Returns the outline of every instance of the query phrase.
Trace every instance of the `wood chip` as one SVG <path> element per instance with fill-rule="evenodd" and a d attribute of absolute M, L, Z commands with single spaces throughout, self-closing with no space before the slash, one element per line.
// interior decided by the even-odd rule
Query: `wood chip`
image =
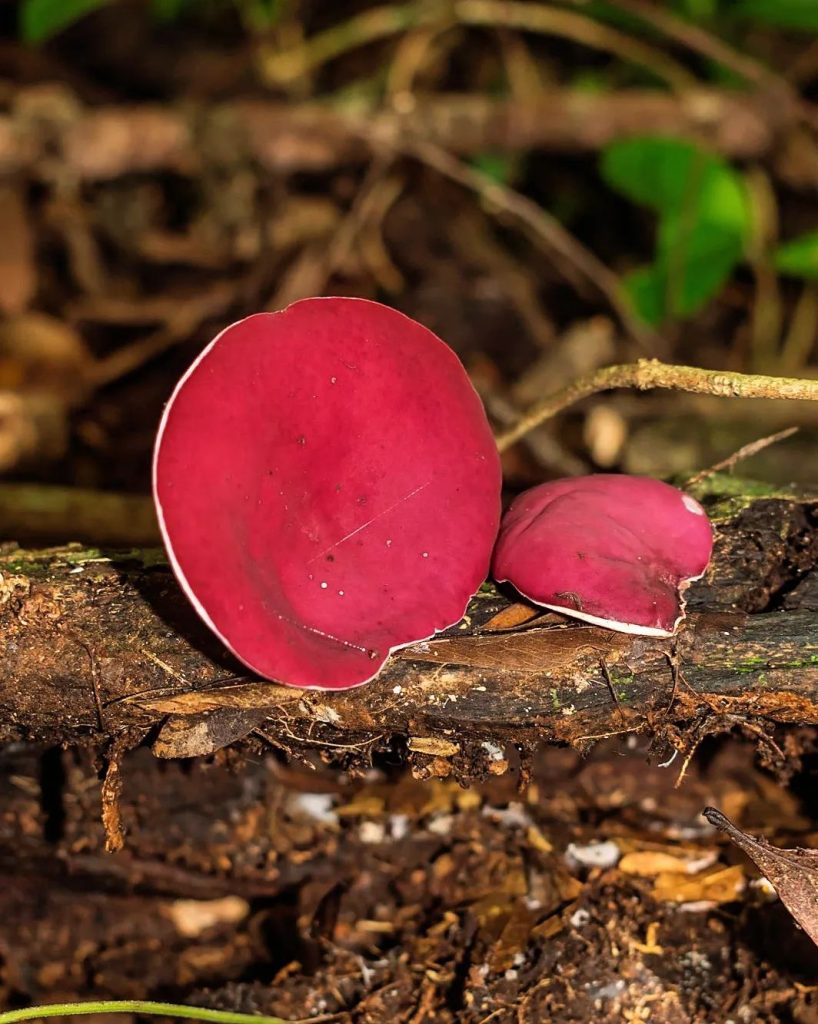
<path fill-rule="evenodd" d="M 460 745 L 456 743 L 443 739 L 432 737 L 410 737 L 408 741 L 408 748 L 412 751 L 439 757 L 452 757 L 460 751 Z"/>

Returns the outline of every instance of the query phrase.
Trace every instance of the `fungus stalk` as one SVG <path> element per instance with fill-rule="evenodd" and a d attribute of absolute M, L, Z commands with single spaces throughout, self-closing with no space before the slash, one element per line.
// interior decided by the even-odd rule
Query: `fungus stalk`
<path fill-rule="evenodd" d="M 531 407 L 514 426 L 498 435 L 496 441 L 499 452 L 503 452 L 542 423 L 576 402 L 597 393 L 620 388 L 635 388 L 639 390 L 666 389 L 723 397 L 805 400 L 818 401 L 818 381 L 805 379 L 746 374 L 735 372 L 665 364 L 655 359 L 641 359 L 635 363 L 605 367 L 577 380 Z"/>

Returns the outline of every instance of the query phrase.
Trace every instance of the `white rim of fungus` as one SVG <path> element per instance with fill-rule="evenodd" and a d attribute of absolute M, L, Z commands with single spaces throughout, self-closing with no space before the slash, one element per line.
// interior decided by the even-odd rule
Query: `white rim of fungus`
<path fill-rule="evenodd" d="M 682 502 L 687 510 L 693 514 L 700 516 L 702 516 L 706 514 L 704 509 L 698 501 L 690 495 L 683 492 L 682 495 Z"/>
<path fill-rule="evenodd" d="M 357 688 L 375 680 L 384 669 L 390 656 L 398 651 L 429 640 L 462 620 L 472 599 L 487 578 L 490 568 L 492 551 L 489 552 L 482 578 L 476 589 L 467 596 L 462 612 L 455 619 L 426 636 L 416 638 L 390 647 L 376 671 L 370 676 L 359 682 L 337 687 L 318 685 L 297 685 L 273 679 L 256 667 L 238 652 L 217 626 L 188 581 L 174 551 L 158 492 L 158 469 L 159 451 L 170 414 L 179 392 L 224 334 L 248 320 L 278 316 L 302 302 L 319 300 L 330 301 L 339 299 L 384 307 L 412 324 L 421 326 L 448 352 L 460 368 L 483 409 L 482 400 L 457 353 L 429 328 L 390 306 L 373 300 L 347 296 L 317 296 L 292 302 L 280 310 L 251 314 L 229 324 L 219 332 L 194 360 L 176 384 L 163 410 L 154 444 L 152 463 L 152 489 L 158 524 L 171 567 L 183 591 L 201 618 L 228 650 L 247 668 L 264 680 L 293 689 L 327 692 L 343 691 Z M 498 526 L 501 512 L 501 500 L 498 494 Z"/>
<path fill-rule="evenodd" d="M 685 593 L 691 583 L 703 578 L 707 570 L 706 565 L 700 574 L 682 579 L 677 586 L 680 613 L 674 622 L 671 630 L 665 630 L 661 628 L 629 623 L 597 616 L 569 607 L 542 602 L 531 596 L 511 582 L 508 578 L 495 578 L 497 583 L 508 583 L 527 600 L 533 604 L 597 626 L 628 634 L 664 638 L 669 638 L 675 635 L 686 614 L 686 606 Z"/>
<path fill-rule="evenodd" d="M 497 583 L 509 583 L 527 600 L 536 605 L 597 626 L 628 634 L 664 638 L 668 638 L 675 635 L 686 614 L 686 604 L 685 593 L 691 583 L 698 581 L 704 577 L 710 562 L 709 557 L 707 563 L 698 575 L 683 578 L 677 586 L 679 602 L 679 614 L 669 631 L 661 628 L 623 622 L 589 614 L 572 607 L 542 602 L 527 594 L 507 578 L 495 578 Z M 704 507 L 694 498 L 686 492 L 681 492 L 682 502 L 690 513 L 701 516 L 707 516 Z"/>

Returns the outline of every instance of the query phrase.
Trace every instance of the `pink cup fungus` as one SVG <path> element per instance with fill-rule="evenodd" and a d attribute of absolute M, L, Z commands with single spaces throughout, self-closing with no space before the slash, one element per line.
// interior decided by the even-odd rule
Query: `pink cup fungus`
<path fill-rule="evenodd" d="M 535 603 L 564 614 L 619 631 L 650 636 L 671 636 L 684 616 L 684 591 L 690 582 L 703 576 L 712 551 L 712 529 L 702 506 L 690 496 L 665 483 L 650 478 L 601 474 L 550 482 L 525 491 L 511 505 L 503 519 L 491 569 L 496 580 L 510 583 L 524 596 Z"/>
<path fill-rule="evenodd" d="M 457 356 L 432 332 L 402 314 L 375 302 L 344 297 L 301 300 L 280 312 L 252 315 L 226 328 L 207 347 L 177 385 L 161 421 L 154 456 L 154 493 L 162 534 L 178 581 L 203 619 L 241 661 L 260 676 L 303 688 L 340 689 L 362 684 L 377 675 L 390 653 L 458 622 L 486 575 L 500 520 L 501 464 L 482 405 Z"/>

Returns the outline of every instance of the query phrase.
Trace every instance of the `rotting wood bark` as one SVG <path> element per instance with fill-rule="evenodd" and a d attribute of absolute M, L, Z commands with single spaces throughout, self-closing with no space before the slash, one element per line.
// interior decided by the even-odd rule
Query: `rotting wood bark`
<path fill-rule="evenodd" d="M 552 90 L 527 106 L 456 93 L 420 102 L 405 113 L 383 108 L 357 117 L 315 102 L 296 107 L 273 102 L 239 101 L 207 108 L 140 105 L 85 108 L 64 87 L 36 87 L 20 93 L 12 112 L 0 115 L 0 173 L 68 174 L 80 180 L 108 180 L 126 173 L 166 170 L 194 174 L 208 165 L 219 169 L 252 160 L 272 172 L 321 171 L 346 163 L 366 161 L 372 154 L 366 139 L 396 140 L 416 135 L 464 156 L 490 149 L 515 150 L 541 148 L 559 151 L 596 150 L 616 139 L 669 130 L 738 158 L 760 157 L 773 151 L 783 133 L 795 126 L 795 110 L 764 92 L 741 94 L 699 88 L 678 96 L 654 90 L 629 90 L 608 95 L 593 95 L 572 90 Z"/>
<path fill-rule="evenodd" d="M 510 601 L 488 586 L 472 601 L 466 619 L 435 640 L 411 646 L 392 659 L 378 680 L 340 694 L 301 691 L 249 679 L 200 622 L 177 586 L 161 554 L 153 551 L 106 553 L 74 547 L 34 553 L 8 546 L 0 558 L 0 742 L 89 743 L 102 749 L 127 732 L 137 740 L 149 734 L 159 756 L 193 756 L 209 753 L 253 733 L 295 754 L 318 751 L 363 763 L 375 748 L 398 750 L 422 773 L 473 776 L 501 770 L 509 746 L 529 747 L 544 740 L 579 744 L 605 734 L 639 731 L 661 735 L 666 725 L 723 718 L 724 729 L 745 719 L 756 729 L 769 723 L 818 723 L 818 498 L 780 493 L 748 498 L 748 488 L 726 479 L 735 496 L 710 499 L 718 526 L 717 548 L 709 575 L 691 590 L 687 624 L 674 642 L 627 636 L 543 615 L 510 630 L 491 628 Z"/>

